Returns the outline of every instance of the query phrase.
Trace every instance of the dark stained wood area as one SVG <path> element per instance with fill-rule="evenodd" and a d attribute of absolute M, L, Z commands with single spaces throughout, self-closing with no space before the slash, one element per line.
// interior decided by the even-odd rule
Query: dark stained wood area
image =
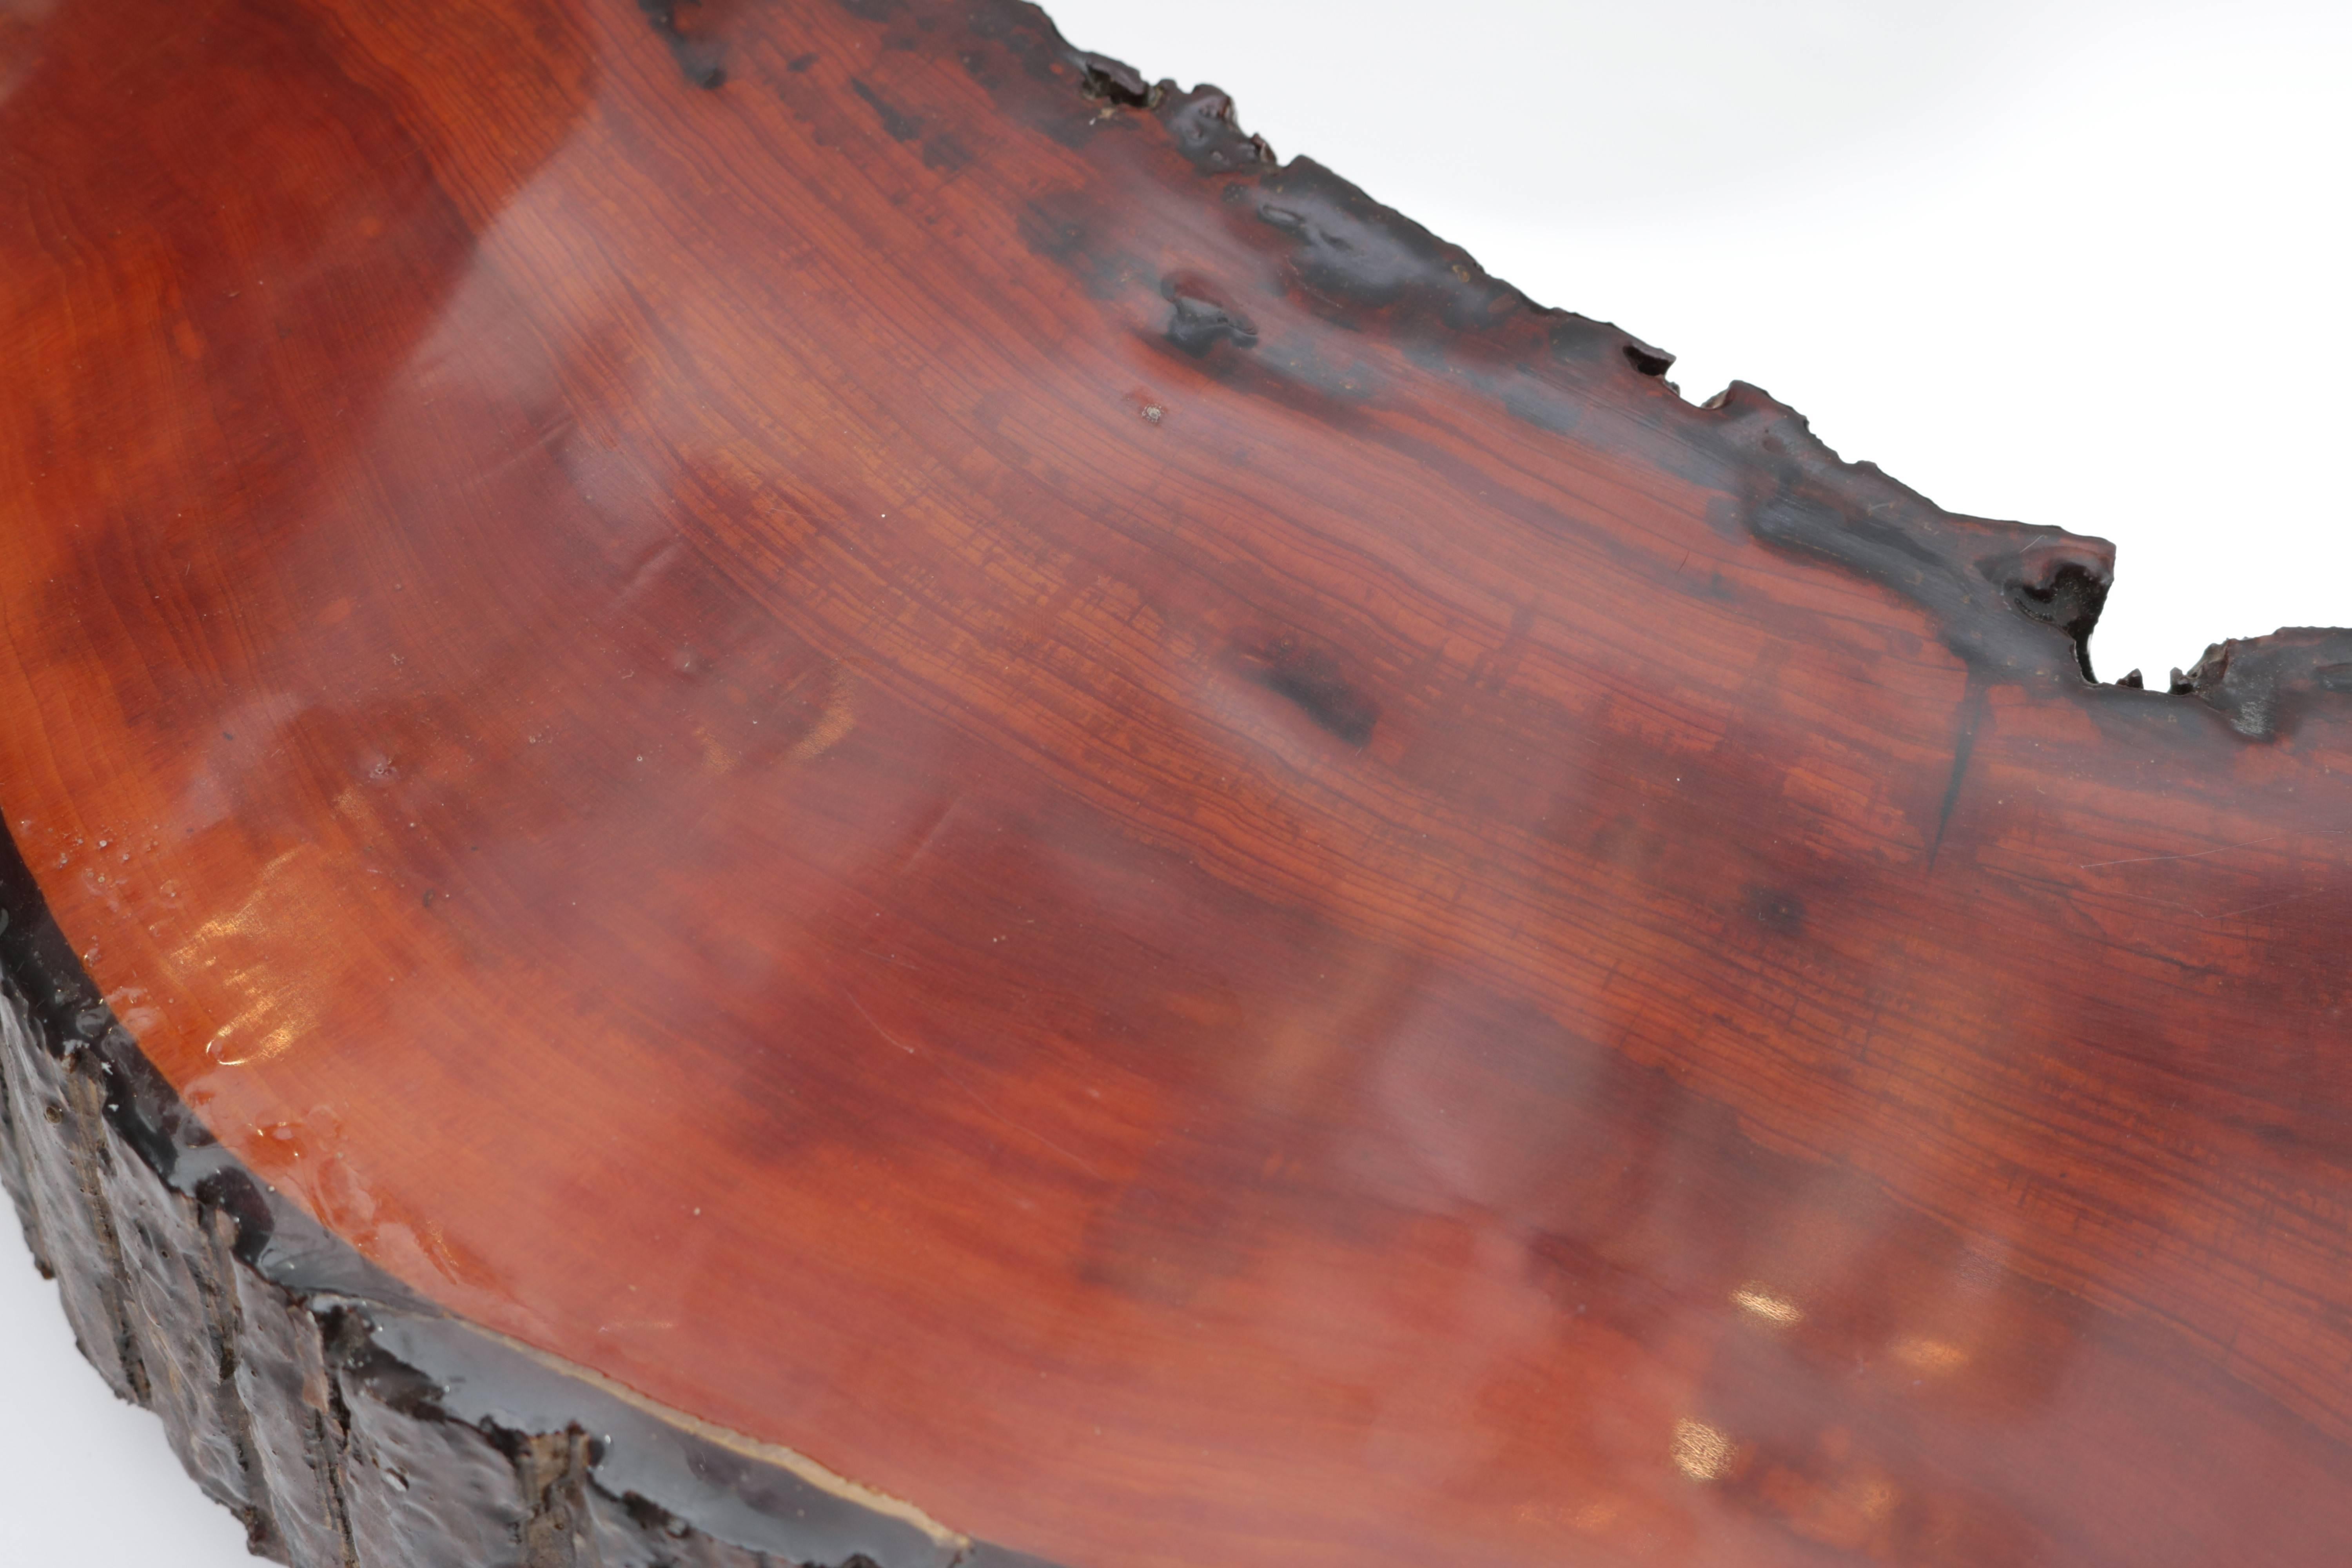
<path fill-rule="evenodd" d="M 1868 467 L 1844 465 L 1757 389 L 1687 402 L 1656 349 L 1527 299 L 1328 171 L 1244 135 L 1225 102 L 1075 51 L 1011 0 L 59 0 L 0 9 L 0 811 L 50 910 L 120 1023 L 228 1152 L 374 1265 L 447 1311 L 729 1433 L 790 1449 L 955 1531 L 1075 1568 L 2340 1564 L 2352 1532 L 2352 635 L 2306 631 L 2218 647 L 2168 692 L 2096 683 L 2084 650 L 2113 564 L 2097 541 L 1948 514 Z"/>

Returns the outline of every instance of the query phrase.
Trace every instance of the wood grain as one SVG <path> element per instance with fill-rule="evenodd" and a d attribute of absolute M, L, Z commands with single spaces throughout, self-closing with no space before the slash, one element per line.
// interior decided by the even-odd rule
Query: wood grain
<path fill-rule="evenodd" d="M 2334 1563 L 2352 1533 L 2352 1176 L 2344 961 L 2352 919 L 2352 634 L 2305 631 L 2219 647 L 2169 692 L 2095 684 L 2084 649 L 2113 563 L 2097 541 L 1948 514 L 1866 466 L 1845 466 L 1757 389 L 1686 402 L 1649 344 L 1528 300 L 1309 159 L 1277 162 L 1213 89 L 1153 86 L 1004 0 L 630 5 L 625 0 L 58 0 L 1 31 L 0 811 L 108 1008 L 229 1153 L 418 1298 L 709 1424 L 802 1454 L 961 1532 L 1079 1568 L 1334 1563 Z"/>

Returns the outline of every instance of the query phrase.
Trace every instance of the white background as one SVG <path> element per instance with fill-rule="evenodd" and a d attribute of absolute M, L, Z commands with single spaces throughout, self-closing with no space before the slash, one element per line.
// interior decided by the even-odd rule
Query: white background
<path fill-rule="evenodd" d="M 1281 156 L 1308 153 L 1474 255 L 1538 300 L 1612 321 L 1681 358 L 1670 375 L 1695 402 L 1740 378 L 1794 405 L 1843 457 L 1870 459 L 1951 510 L 2070 527 L 2119 545 L 2118 582 L 2092 648 L 2102 677 L 2190 666 L 2209 642 L 2295 625 L 2352 625 L 2352 519 L 2332 466 L 2341 460 L 2352 309 L 2347 203 L 2352 196 L 2352 5 L 2315 0 L 1517 0 L 1058 1 L 1050 7 L 1072 41 L 1180 81 L 1215 80 Z"/>
<path fill-rule="evenodd" d="M 2336 463 L 2352 333 L 2345 208 L 2352 185 L 2352 6 L 2280 0 L 1060 0 L 1052 9 L 1072 40 L 1178 81 L 1215 80 L 1283 156 L 1305 151 L 1469 250 L 1538 300 L 1611 321 L 1683 357 L 1672 375 L 1697 401 L 1736 376 L 1793 404 L 1843 456 L 1871 458 L 1950 509 L 2102 533 L 2121 546 L 2118 583 L 2093 650 L 2103 676 L 2190 665 L 2208 641 L 2299 624 L 2352 625 L 2352 549 Z M 224 1568 L 245 1562 L 240 1529 L 180 1477 L 153 1417 L 116 1404 L 74 1351 L 55 1298 L 0 1219 L 0 1565 Z"/>

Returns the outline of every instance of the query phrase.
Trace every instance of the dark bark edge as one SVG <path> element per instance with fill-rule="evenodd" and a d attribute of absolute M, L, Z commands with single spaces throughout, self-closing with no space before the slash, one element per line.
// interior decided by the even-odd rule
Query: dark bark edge
<path fill-rule="evenodd" d="M 302 1568 L 1041 1568 L 1043 1563 L 849 1499 L 725 1435 L 698 1431 L 448 1316 L 383 1272 L 259 1180 L 214 1139 L 109 1012 L 51 917 L 14 845 L 0 835 L 0 1172 L 40 1269 L 55 1280 L 80 1349 L 119 1396 L 155 1411 L 190 1476 L 244 1522 L 253 1552 Z"/>

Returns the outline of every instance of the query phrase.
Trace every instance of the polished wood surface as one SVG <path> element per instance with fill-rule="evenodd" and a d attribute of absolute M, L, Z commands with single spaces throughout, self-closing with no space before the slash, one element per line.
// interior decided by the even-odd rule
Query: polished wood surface
<path fill-rule="evenodd" d="M 2314 632 L 2219 649 L 2173 693 L 2093 684 L 2076 660 L 2109 565 L 2095 542 L 1946 515 L 1868 468 L 1845 468 L 1752 388 L 1694 406 L 1646 344 L 1528 302 L 1307 160 L 1277 164 L 1223 104 L 1067 50 L 1025 5 L 561 0 L 55 0 L 0 20 L 0 811 L 114 1012 L 229 1148 L 362 1253 L 445 1307 L 709 1422 L 796 1450 L 962 1531 L 1078 1568 L 1334 1564 L 2337 1563 L 2352 1533 L 2352 1113 L 2345 960 L 2352 931 L 2352 640 Z"/>

